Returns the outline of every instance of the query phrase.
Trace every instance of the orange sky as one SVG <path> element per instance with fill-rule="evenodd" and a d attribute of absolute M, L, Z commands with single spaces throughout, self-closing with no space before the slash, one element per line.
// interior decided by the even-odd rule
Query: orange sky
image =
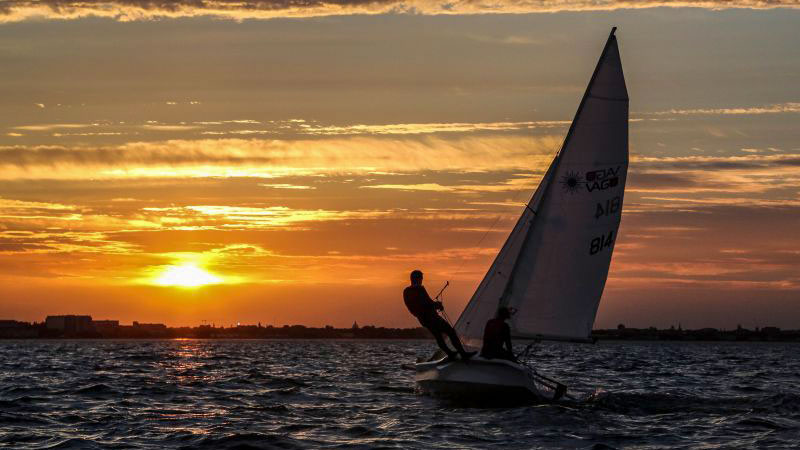
<path fill-rule="evenodd" d="M 0 318 L 42 320 L 47 314 L 74 313 L 129 322 L 135 320 L 175 325 L 252 323 L 350 326 L 353 321 L 390 326 L 414 326 L 399 297 L 410 269 L 423 269 L 430 292 L 451 280 L 444 303 L 455 318 L 485 272 L 562 140 L 611 24 L 616 24 L 631 100 L 631 163 L 622 224 L 596 326 L 755 326 L 800 327 L 800 238 L 800 149 L 798 139 L 800 50 L 795 46 L 798 15 L 795 9 L 714 11 L 696 8 L 584 11 L 604 8 L 578 2 L 553 2 L 548 9 L 575 11 L 544 15 L 526 3 L 510 2 L 505 15 L 483 14 L 470 2 L 457 2 L 455 15 L 429 15 L 436 2 L 416 2 L 419 14 L 386 14 L 394 2 L 376 2 L 370 9 L 280 11 L 261 1 L 263 9 L 239 10 L 230 2 L 217 2 L 217 13 L 186 5 L 168 12 L 148 4 L 104 2 L 102 11 L 78 2 L 68 8 L 52 9 L 46 3 L 18 2 L 0 15 L 0 230 Z M 209 286 L 169 286 L 184 270 L 207 273 Z"/>

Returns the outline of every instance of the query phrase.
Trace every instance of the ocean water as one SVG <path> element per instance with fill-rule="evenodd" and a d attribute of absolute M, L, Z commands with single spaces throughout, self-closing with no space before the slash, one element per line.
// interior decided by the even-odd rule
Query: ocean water
<path fill-rule="evenodd" d="M 414 393 L 412 374 L 401 365 L 430 354 L 435 344 L 427 341 L 0 341 L 0 448 L 184 448 L 235 449 L 264 448 L 486 448 L 499 445 L 509 448 L 798 448 L 800 437 L 800 344 L 764 343 L 680 343 L 602 342 L 595 345 L 540 344 L 531 359 L 543 372 L 567 383 L 578 400 L 552 404 L 486 408 L 447 403 Z"/>

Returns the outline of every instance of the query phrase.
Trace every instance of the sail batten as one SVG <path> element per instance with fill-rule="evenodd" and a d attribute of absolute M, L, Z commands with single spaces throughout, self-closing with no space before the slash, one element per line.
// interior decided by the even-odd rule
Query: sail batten
<path fill-rule="evenodd" d="M 512 334 L 521 338 L 584 341 L 588 339 L 604 287 L 620 220 L 628 162 L 628 97 L 616 40 L 612 30 L 579 105 L 563 144 L 494 262 L 459 319 L 456 328 L 466 341 L 473 345 L 480 340 L 485 323 L 500 305 L 513 307 L 517 312 L 511 319 Z"/>

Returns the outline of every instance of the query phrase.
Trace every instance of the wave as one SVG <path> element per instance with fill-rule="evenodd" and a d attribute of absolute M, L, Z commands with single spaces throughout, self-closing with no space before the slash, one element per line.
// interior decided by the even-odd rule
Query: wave
<path fill-rule="evenodd" d="M 795 448 L 800 429 L 800 364 L 796 346 L 671 344 L 611 344 L 591 348 L 552 344 L 545 347 L 550 358 L 537 360 L 543 371 L 570 383 L 570 393 L 588 392 L 590 386 L 603 386 L 606 390 L 553 404 L 483 407 L 479 404 L 448 403 L 415 394 L 413 372 L 398 369 L 398 354 L 428 354 L 433 343 L 421 341 L 381 344 L 315 341 L 312 345 L 264 341 L 221 342 L 123 341 L 117 343 L 85 342 L 64 346 L 48 343 L 4 345 L 0 340 L 0 355 L 27 364 L 5 365 L 0 382 L 0 448 L 180 448 L 215 449 L 392 447 L 397 448 L 463 447 L 554 448 L 653 448 L 754 447 Z M 763 358 L 765 347 L 771 359 Z"/>
<path fill-rule="evenodd" d="M 774 393 L 769 395 L 753 396 L 742 396 L 708 397 L 682 393 L 666 392 L 638 393 L 597 391 L 586 399 L 586 404 L 598 408 L 620 413 L 644 415 L 676 413 L 709 413 L 728 414 L 756 412 L 774 414 L 796 412 L 800 411 L 800 395 L 792 393 Z"/>
<path fill-rule="evenodd" d="M 19 426 L 30 427 L 46 425 L 50 425 L 51 422 L 30 414 L 22 414 L 0 411 L 0 425 L 9 426 Z"/>
<path fill-rule="evenodd" d="M 218 450 L 235 449 L 239 450 L 246 449 L 270 449 L 280 448 L 284 449 L 307 448 L 302 442 L 292 438 L 278 434 L 250 433 L 231 433 L 220 437 L 214 436 L 205 437 L 198 442 L 193 444 L 177 447 L 182 450 L 199 449 L 220 449 Z"/>
<path fill-rule="evenodd" d="M 44 449 L 69 449 L 84 450 L 101 449 L 105 447 L 99 445 L 93 441 L 85 439 L 77 438 L 69 438 L 61 441 L 57 443 L 46 447 L 41 447 Z"/>
<path fill-rule="evenodd" d="M 413 386 L 409 385 L 405 386 L 400 386 L 382 385 L 378 384 L 373 389 L 377 391 L 386 392 L 393 392 L 397 393 L 412 394 L 417 390 Z"/>

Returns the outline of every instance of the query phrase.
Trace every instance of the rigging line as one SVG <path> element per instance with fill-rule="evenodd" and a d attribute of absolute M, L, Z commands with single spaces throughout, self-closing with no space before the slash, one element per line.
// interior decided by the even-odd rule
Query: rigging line
<path fill-rule="evenodd" d="M 492 232 L 501 218 L 503 217 L 504 213 L 499 213 L 495 218 L 491 225 L 483 234 L 475 245 L 477 248 L 481 245 L 490 232 Z M 457 275 L 461 273 L 461 270 L 466 262 L 466 258 L 462 258 L 462 260 L 455 272 L 452 272 L 449 278 L 453 278 Z M 551 149 L 550 153 L 554 155 L 553 158 L 557 157 L 563 147 L 564 143 L 566 140 L 566 136 L 565 136 L 554 153 Z M 520 190 L 513 196 L 513 203 L 517 203 L 519 201 L 519 197 L 526 191 Z M 526 201 L 525 207 L 530 210 L 536 216 L 536 211 L 532 210 Z M 544 179 L 545 171 L 542 179 Z"/>
<path fill-rule="evenodd" d="M 501 212 L 495 218 L 492 224 L 483 234 L 475 246 L 479 247 L 491 231 L 493 231 L 499 221 L 504 216 Z M 466 262 L 466 258 L 462 258 L 462 260 L 455 272 L 454 272 L 447 278 L 453 278 L 459 274 Z M 554 153 L 553 159 L 557 158 L 566 140 L 566 135 L 557 148 L 555 152 L 551 151 L 551 153 Z M 449 285 L 449 279 L 437 296 L 442 305 L 444 304 L 443 292 Z M 445 319 L 451 327 L 455 328 L 453 323 L 443 308 L 442 313 Z M 513 202 L 516 203 L 524 191 L 520 189 L 513 197 Z M 525 204 L 525 208 L 530 210 L 535 217 L 537 214 L 530 206 L 527 201 Z M 547 174 L 547 169 L 542 177 L 541 183 Z"/>
<path fill-rule="evenodd" d="M 492 224 L 484 233 L 475 245 L 475 247 L 479 247 L 488 235 L 494 228 L 502 217 L 504 215 L 501 213 L 496 216 Z M 466 258 L 462 258 L 461 262 L 458 267 L 456 271 L 452 273 L 450 278 L 452 278 L 459 274 L 461 270 L 466 262 Z"/>

